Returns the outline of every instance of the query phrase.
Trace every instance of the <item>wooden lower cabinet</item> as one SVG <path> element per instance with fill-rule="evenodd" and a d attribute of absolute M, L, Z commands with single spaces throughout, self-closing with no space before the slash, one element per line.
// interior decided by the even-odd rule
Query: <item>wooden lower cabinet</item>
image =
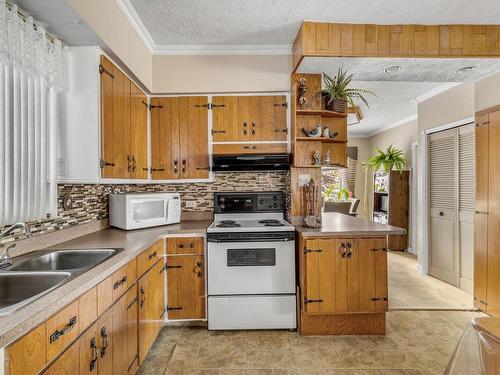
<path fill-rule="evenodd" d="M 138 367 L 138 305 L 137 286 L 135 286 L 126 294 L 127 318 L 127 354 L 128 374 L 136 374 Z"/>
<path fill-rule="evenodd" d="M 142 363 L 148 352 L 155 340 L 163 325 L 165 309 L 164 295 L 165 293 L 165 264 L 163 259 L 159 261 L 138 280 L 138 346 L 139 364 Z"/>
<path fill-rule="evenodd" d="M 167 257 L 167 274 L 168 296 L 167 310 L 169 320 L 182 319 L 205 319 L 205 264 L 203 255 L 174 255 Z"/>
<path fill-rule="evenodd" d="M 43 373 L 46 375 L 74 375 L 80 373 L 80 347 L 79 342 L 76 342 Z"/>
<path fill-rule="evenodd" d="M 356 237 L 352 238 L 316 238 L 299 240 L 300 253 L 299 266 L 300 290 L 300 315 L 299 330 L 304 334 L 383 334 L 385 330 L 385 312 L 387 308 L 388 295 L 387 284 L 387 263 L 386 238 L 371 238 Z M 315 329 L 322 327 L 323 331 Z"/>

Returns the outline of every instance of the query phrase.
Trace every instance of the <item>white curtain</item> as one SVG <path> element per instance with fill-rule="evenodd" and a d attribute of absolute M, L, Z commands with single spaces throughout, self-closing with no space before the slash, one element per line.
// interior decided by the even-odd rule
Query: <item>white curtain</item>
<path fill-rule="evenodd" d="M 16 5 L 8 6 L 4 0 L 0 0 L 0 225 L 23 221 L 38 220 L 57 216 L 57 197 L 55 147 L 55 134 L 57 115 L 57 93 L 62 85 L 61 52 L 61 41 L 48 38 L 43 27 L 35 27 L 32 17 L 24 18 L 20 16 Z"/>

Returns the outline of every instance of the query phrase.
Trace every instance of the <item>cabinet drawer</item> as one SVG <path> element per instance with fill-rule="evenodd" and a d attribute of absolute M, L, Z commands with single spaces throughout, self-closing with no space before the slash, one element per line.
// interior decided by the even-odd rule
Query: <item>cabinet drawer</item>
<path fill-rule="evenodd" d="M 177 254 L 204 254 L 204 244 L 203 237 L 176 237 L 174 238 L 167 238 L 167 246 L 166 250 L 168 255 Z"/>
<path fill-rule="evenodd" d="M 65 349 L 72 342 L 78 337 L 79 331 L 79 312 L 78 301 L 75 301 L 55 315 L 46 322 L 47 361 L 49 362 Z"/>
<path fill-rule="evenodd" d="M 113 301 L 113 290 L 112 275 L 103 280 L 97 287 L 97 300 L 98 314 L 99 316 L 105 312 L 111 305 Z"/>
<path fill-rule="evenodd" d="M 6 363 L 5 367 L 10 375 L 35 375 L 46 365 L 46 348 L 47 344 L 45 339 L 46 335 L 46 325 L 42 324 L 5 349 L 5 355 Z"/>
<path fill-rule="evenodd" d="M 133 260 L 114 273 L 113 272 L 112 279 L 112 296 L 113 302 L 117 301 L 136 281 L 136 261 L 134 258 Z"/>
<path fill-rule="evenodd" d="M 138 277 L 140 277 L 164 255 L 164 240 L 160 240 L 148 249 L 141 253 L 137 258 L 137 271 Z"/>
<path fill-rule="evenodd" d="M 217 155 L 232 154 L 249 154 L 272 153 L 287 153 L 287 143 L 264 143 L 260 144 L 254 143 L 246 143 L 244 144 L 213 144 L 213 154 Z"/>

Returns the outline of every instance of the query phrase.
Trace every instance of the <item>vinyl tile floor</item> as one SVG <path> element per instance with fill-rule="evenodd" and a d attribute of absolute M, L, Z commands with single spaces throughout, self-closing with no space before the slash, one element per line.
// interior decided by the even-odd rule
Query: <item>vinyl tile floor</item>
<path fill-rule="evenodd" d="M 473 298 L 472 294 L 431 276 L 423 275 L 417 271 L 417 257 L 412 254 L 408 253 L 388 252 L 388 259 L 389 309 L 430 309 L 473 310 Z"/>
<path fill-rule="evenodd" d="M 472 318 L 482 314 L 475 312 L 451 311 L 389 311 L 387 315 L 387 336 L 350 336 L 304 337 L 290 331 L 209 331 L 204 327 L 182 327 L 168 326 L 163 329 L 139 371 L 139 375 L 435 375 L 443 373 L 466 327 Z M 480 374 L 474 361 L 469 361 L 476 370 L 469 369 L 465 374 L 470 375 Z"/>

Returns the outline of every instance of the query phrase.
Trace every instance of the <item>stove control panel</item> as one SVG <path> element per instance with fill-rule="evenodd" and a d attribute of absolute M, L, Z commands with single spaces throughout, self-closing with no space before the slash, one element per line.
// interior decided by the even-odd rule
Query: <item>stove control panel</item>
<path fill-rule="evenodd" d="M 247 213 L 270 212 L 284 212 L 283 192 L 251 192 L 249 193 L 215 193 L 214 200 L 214 213 Z"/>

